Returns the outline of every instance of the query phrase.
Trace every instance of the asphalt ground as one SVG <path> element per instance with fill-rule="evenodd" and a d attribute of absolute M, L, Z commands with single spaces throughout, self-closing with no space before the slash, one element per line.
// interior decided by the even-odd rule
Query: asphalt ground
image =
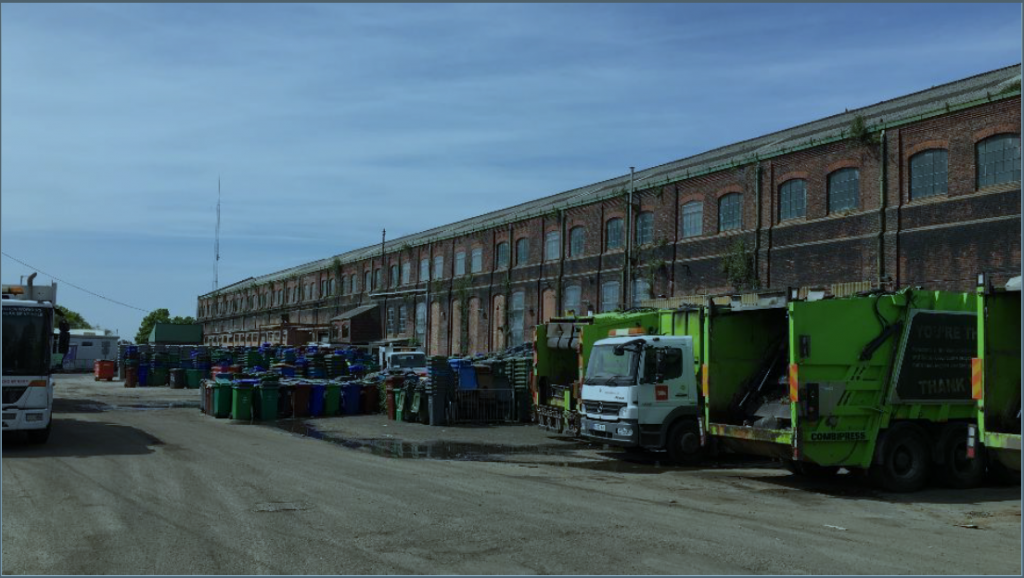
<path fill-rule="evenodd" d="M 273 426 L 219 420 L 199 414 L 197 391 L 162 388 L 124 389 L 120 383 L 94 382 L 91 376 L 58 376 L 54 432 L 45 446 L 29 446 L 17 435 L 3 435 L 2 478 L 2 570 L 4 574 L 979 574 L 1021 574 L 1021 488 L 990 486 L 961 492 L 935 487 L 908 496 L 880 492 L 847 475 L 826 482 L 800 479 L 767 460 L 728 456 L 696 468 L 669 467 L 658 456 L 587 445 L 527 425 L 439 428 L 369 416 L 284 421 Z"/>

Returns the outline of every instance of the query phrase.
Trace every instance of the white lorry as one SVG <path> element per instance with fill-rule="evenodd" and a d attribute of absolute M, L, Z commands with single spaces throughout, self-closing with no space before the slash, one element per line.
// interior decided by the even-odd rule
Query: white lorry
<path fill-rule="evenodd" d="M 0 306 L 2 316 L 2 431 L 26 431 L 29 443 L 42 444 L 48 440 L 51 429 L 51 413 L 53 401 L 53 382 L 51 372 L 51 354 L 53 350 L 53 332 L 56 292 L 56 283 L 46 286 L 34 286 L 32 281 L 37 274 L 33 273 L 24 285 L 0 285 Z M 66 323 L 61 323 L 58 339 L 60 353 L 66 353 L 68 345 L 68 328 Z"/>
<path fill-rule="evenodd" d="M 427 377 L 427 364 L 425 352 L 416 348 L 390 345 L 381 346 L 379 350 L 379 362 L 381 371 L 408 373 L 414 373 L 421 378 Z"/>
<path fill-rule="evenodd" d="M 594 344 L 583 383 L 581 397 L 582 404 L 581 435 L 595 442 L 626 447 L 667 450 L 670 459 L 677 463 L 692 463 L 702 459 L 704 448 L 701 438 L 700 407 L 694 364 L 693 338 L 689 336 L 632 335 L 602 339 Z"/>

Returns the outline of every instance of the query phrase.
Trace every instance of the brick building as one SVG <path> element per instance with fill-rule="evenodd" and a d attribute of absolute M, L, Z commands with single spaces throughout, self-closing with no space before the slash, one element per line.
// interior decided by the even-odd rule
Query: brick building
<path fill-rule="evenodd" d="M 528 340 L 535 325 L 567 310 L 582 314 L 633 307 L 649 299 L 759 288 L 770 289 L 852 282 L 899 287 L 918 285 L 937 289 L 970 290 L 979 271 L 999 282 L 1020 273 L 1020 190 L 1021 66 L 1015 65 L 626 175 L 397 239 L 235 283 L 199 297 L 197 315 L 209 344 L 299 343 L 324 338 L 336 343 L 402 338 L 426 345 L 430 354 L 463 354 L 496 350 Z M 363 336 L 347 334 L 350 320 Z"/>

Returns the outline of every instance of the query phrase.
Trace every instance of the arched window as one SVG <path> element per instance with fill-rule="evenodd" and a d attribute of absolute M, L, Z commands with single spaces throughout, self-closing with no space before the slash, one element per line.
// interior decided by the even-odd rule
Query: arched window
<path fill-rule="evenodd" d="M 619 297 L 620 283 L 616 281 L 611 281 L 603 284 L 601 288 L 601 312 L 611 312 L 616 310 L 619 306 Z"/>
<path fill-rule="evenodd" d="M 509 263 L 509 244 L 506 242 L 501 242 L 496 246 L 495 253 L 495 257 L 496 269 L 503 269 L 508 267 Z"/>
<path fill-rule="evenodd" d="M 390 266 L 390 286 L 393 287 L 397 286 L 399 283 L 399 267 L 396 263 Z"/>
<path fill-rule="evenodd" d="M 784 221 L 789 219 L 805 217 L 806 212 L 806 181 L 802 179 L 792 179 L 783 183 L 779 189 L 779 220 Z"/>
<path fill-rule="evenodd" d="M 430 262 L 428 258 L 424 258 L 420 260 L 420 265 L 418 281 L 420 283 L 429 281 L 429 270 Z"/>
<path fill-rule="evenodd" d="M 454 276 L 463 276 L 466 272 L 466 255 L 465 251 L 459 251 L 455 254 L 454 271 Z"/>
<path fill-rule="evenodd" d="M 702 225 L 703 217 L 702 212 L 703 204 L 697 200 L 683 205 L 682 210 L 682 224 L 681 229 L 683 238 L 699 236 L 702 234 Z"/>
<path fill-rule="evenodd" d="M 569 257 L 579 257 L 583 255 L 585 247 L 586 231 L 584 227 L 580 226 L 570 229 L 570 238 Z"/>
<path fill-rule="evenodd" d="M 632 307 L 636 308 L 641 306 L 641 301 L 651 299 L 651 286 L 647 279 L 638 278 L 633 280 L 632 303 Z"/>
<path fill-rule="evenodd" d="M 516 241 L 516 249 L 515 262 L 516 266 L 521 266 L 527 264 L 529 260 L 529 240 L 526 238 L 521 238 Z"/>
<path fill-rule="evenodd" d="M 482 248 L 477 247 L 473 249 L 471 253 L 471 264 L 470 268 L 472 273 L 478 273 L 482 271 Z"/>
<path fill-rule="evenodd" d="M 620 218 L 614 218 L 606 221 L 606 245 L 605 249 L 609 251 L 622 248 L 623 244 L 623 220 Z"/>
<path fill-rule="evenodd" d="M 421 347 L 424 346 L 426 338 L 426 322 L 427 306 L 425 302 L 419 302 L 416 307 L 416 337 Z"/>
<path fill-rule="evenodd" d="M 856 209 L 859 204 L 859 168 L 845 168 L 836 171 L 828 176 L 828 200 L 829 214 L 846 210 Z"/>
<path fill-rule="evenodd" d="M 371 272 L 367 269 L 364 274 L 364 286 L 363 288 L 365 292 L 369 293 L 371 289 Z"/>
<path fill-rule="evenodd" d="M 434 257 L 433 270 L 433 279 L 438 280 L 443 277 L 444 259 L 443 255 L 439 255 Z"/>
<path fill-rule="evenodd" d="M 525 313 L 525 293 L 522 291 L 517 291 L 511 295 L 510 318 L 510 335 L 511 341 L 510 345 L 514 346 L 524 343 Z"/>
<path fill-rule="evenodd" d="M 916 199 L 945 194 L 948 192 L 948 151 L 944 149 L 930 149 L 918 153 L 910 158 L 910 199 Z"/>
<path fill-rule="evenodd" d="M 731 193 L 723 196 L 719 199 L 719 213 L 718 217 L 719 225 L 719 232 L 741 229 L 741 195 L 738 193 Z"/>
<path fill-rule="evenodd" d="M 545 236 L 545 260 L 548 261 L 557 260 L 560 256 L 560 234 L 556 231 L 550 231 Z"/>
<path fill-rule="evenodd" d="M 1020 138 L 1019 134 L 1000 134 L 988 138 L 976 144 L 977 188 L 1010 182 L 1016 182 L 1021 180 L 1021 161 Z"/>
<path fill-rule="evenodd" d="M 581 302 L 581 285 L 571 285 L 566 287 L 565 286 L 563 297 L 563 310 L 567 315 L 570 311 L 580 316 L 582 312 L 580 308 Z"/>
<path fill-rule="evenodd" d="M 404 286 L 411 282 L 411 262 L 406 261 L 401 264 L 401 282 Z"/>
<path fill-rule="evenodd" d="M 637 246 L 641 246 L 654 243 L 654 216 L 653 212 L 643 212 L 637 215 L 636 224 L 636 233 L 635 237 Z"/>

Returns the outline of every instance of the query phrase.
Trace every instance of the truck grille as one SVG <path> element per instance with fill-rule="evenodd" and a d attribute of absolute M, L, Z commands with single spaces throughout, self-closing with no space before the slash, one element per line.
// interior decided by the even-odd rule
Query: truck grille
<path fill-rule="evenodd" d="M 596 414 L 612 416 L 617 416 L 621 408 L 626 407 L 626 403 L 601 401 L 599 402 L 584 402 L 584 409 L 587 414 Z"/>
<path fill-rule="evenodd" d="M 2 387 L 2 404 L 11 404 L 16 403 L 23 395 L 27 389 L 27 386 L 23 386 L 19 387 Z"/>

